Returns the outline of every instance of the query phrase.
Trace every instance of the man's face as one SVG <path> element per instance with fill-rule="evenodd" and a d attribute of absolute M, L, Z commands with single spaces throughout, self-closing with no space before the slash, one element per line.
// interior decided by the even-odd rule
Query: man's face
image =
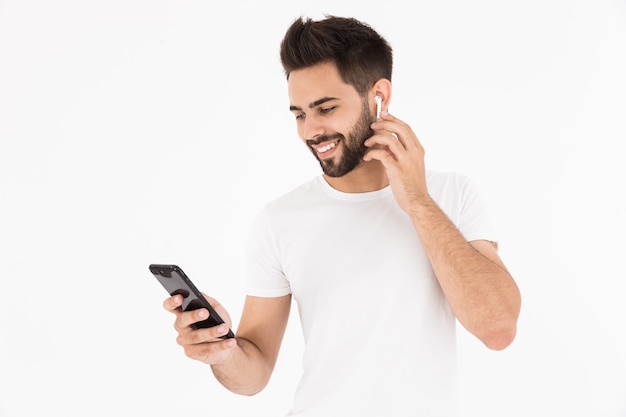
<path fill-rule="evenodd" d="M 362 142 L 373 135 L 370 125 L 376 118 L 370 111 L 367 102 L 361 98 L 353 86 L 343 82 L 334 64 L 326 63 L 292 72 L 289 78 L 289 94 L 291 102 L 290 109 L 296 118 L 299 135 L 319 161 L 324 173 L 331 177 L 341 177 L 350 172 L 360 164 L 367 149 Z"/>

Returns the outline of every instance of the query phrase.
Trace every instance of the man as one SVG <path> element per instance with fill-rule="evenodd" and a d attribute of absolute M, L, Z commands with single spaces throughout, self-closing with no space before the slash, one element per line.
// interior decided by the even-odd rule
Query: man
<path fill-rule="evenodd" d="M 297 301 L 305 339 L 304 369 L 290 416 L 452 416 L 455 412 L 455 320 L 493 350 L 505 349 L 514 339 L 521 301 L 518 288 L 499 257 L 483 204 L 471 182 L 462 175 L 426 171 L 423 148 L 410 126 L 386 111 L 391 100 L 392 49 L 369 25 L 353 19 L 330 16 L 320 21 L 299 18 L 288 30 L 281 44 L 281 60 L 287 77 L 290 108 L 296 120 L 298 134 L 322 166 L 323 175 L 269 203 L 259 215 L 251 233 L 248 251 L 247 295 L 236 339 L 221 340 L 231 322 L 223 306 L 209 298 L 228 325 L 196 330 L 189 326 L 206 318 L 208 311 L 180 312 L 181 296 L 166 299 L 164 307 L 176 315 L 177 340 L 189 357 L 210 364 L 217 379 L 231 391 L 250 396 L 262 390 L 271 377 L 288 319 L 292 297 Z M 376 96 L 383 102 L 380 118 L 376 119 Z"/>

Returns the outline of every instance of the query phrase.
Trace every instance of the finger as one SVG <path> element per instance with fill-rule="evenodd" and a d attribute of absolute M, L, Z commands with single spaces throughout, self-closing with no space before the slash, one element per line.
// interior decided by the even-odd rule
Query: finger
<path fill-rule="evenodd" d="M 384 134 L 377 134 L 365 140 L 364 144 L 368 147 L 372 148 L 376 145 L 380 145 L 380 149 L 386 149 L 397 159 L 401 158 L 407 151 L 395 136 L 390 134 L 382 135 Z"/>
<path fill-rule="evenodd" d="M 225 361 L 231 353 L 231 351 L 237 344 L 236 339 L 227 339 L 227 340 L 211 343 L 193 344 L 184 346 L 185 354 L 190 358 L 202 361 L 209 364 L 217 364 L 225 362 Z"/>
<path fill-rule="evenodd" d="M 363 159 L 366 161 L 377 160 L 381 162 L 388 173 L 390 177 L 394 175 L 397 170 L 398 162 L 388 150 L 382 149 L 370 149 L 365 155 Z"/>
<path fill-rule="evenodd" d="M 397 136 L 398 141 L 402 144 L 405 149 L 409 149 L 417 145 L 421 146 L 417 137 L 414 133 L 410 126 L 403 121 L 388 113 L 381 116 L 381 119 L 373 123 L 371 127 L 374 130 L 384 130 L 393 133 Z"/>
<path fill-rule="evenodd" d="M 210 343 L 222 341 L 222 337 L 229 332 L 229 327 L 223 324 L 209 328 L 190 329 L 189 331 L 178 332 L 177 343 L 182 346 L 205 343 Z"/>
<path fill-rule="evenodd" d="M 196 323 L 205 320 L 209 315 L 208 309 L 201 308 L 191 311 L 181 312 L 177 314 L 177 318 L 174 323 L 174 327 L 179 333 L 186 330 L 190 329 L 192 325 Z"/>
<path fill-rule="evenodd" d="M 180 295 L 175 295 L 164 300 L 163 304 L 163 308 L 166 310 L 170 312 L 174 312 L 182 305 L 183 301 L 183 297 Z"/>
<path fill-rule="evenodd" d="M 232 322 L 230 316 L 227 310 L 215 299 L 203 293 L 202 294 L 207 300 L 213 308 L 229 326 L 230 324 L 231 326 Z"/>

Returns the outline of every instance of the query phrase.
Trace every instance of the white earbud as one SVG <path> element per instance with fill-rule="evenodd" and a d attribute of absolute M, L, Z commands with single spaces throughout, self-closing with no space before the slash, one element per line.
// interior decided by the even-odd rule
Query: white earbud
<path fill-rule="evenodd" d="M 379 119 L 380 119 L 381 108 L 382 104 L 382 98 L 379 96 L 375 96 L 376 104 L 376 118 Z"/>

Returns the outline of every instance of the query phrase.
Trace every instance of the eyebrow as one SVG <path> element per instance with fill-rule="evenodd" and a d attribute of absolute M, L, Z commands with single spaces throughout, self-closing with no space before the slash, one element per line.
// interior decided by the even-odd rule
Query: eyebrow
<path fill-rule="evenodd" d="M 312 109 L 313 108 L 332 100 L 336 100 L 338 98 L 332 97 L 324 97 L 317 100 L 310 103 L 309 102 L 308 108 Z M 301 111 L 302 109 L 301 107 L 292 105 L 289 107 L 290 111 L 295 111 L 293 110 Z"/>

